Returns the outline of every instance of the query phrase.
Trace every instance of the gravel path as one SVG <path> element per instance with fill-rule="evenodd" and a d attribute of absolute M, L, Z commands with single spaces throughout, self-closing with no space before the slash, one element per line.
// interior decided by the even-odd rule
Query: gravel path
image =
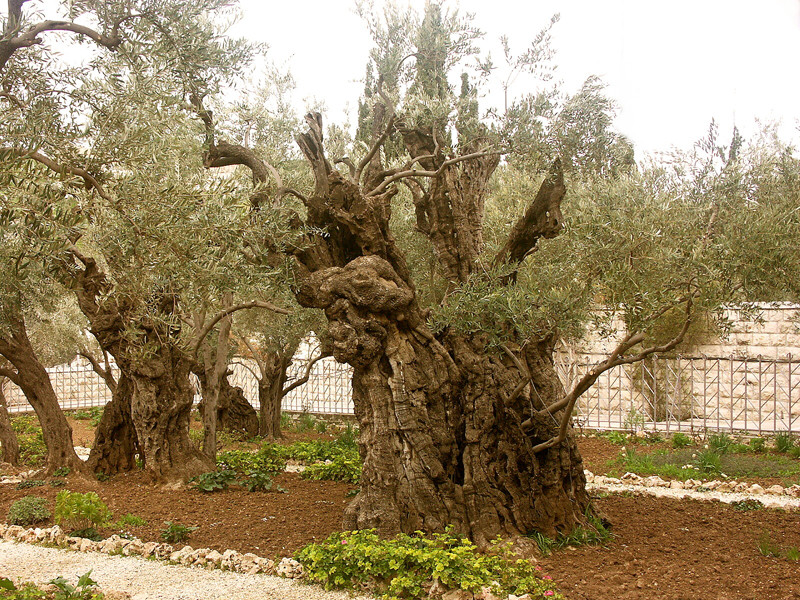
<path fill-rule="evenodd" d="M 91 570 L 91 577 L 100 584 L 101 589 L 127 592 L 136 600 L 348 600 L 353 598 L 344 592 L 326 592 L 319 587 L 301 584 L 293 580 L 263 575 L 248 575 L 223 571 L 170 565 L 137 557 L 110 556 L 96 552 L 84 553 L 0 540 L 0 575 L 42 584 L 62 575 L 74 584 L 79 576 Z M 365 596 L 359 596 L 359 600 L 372 600 Z"/>

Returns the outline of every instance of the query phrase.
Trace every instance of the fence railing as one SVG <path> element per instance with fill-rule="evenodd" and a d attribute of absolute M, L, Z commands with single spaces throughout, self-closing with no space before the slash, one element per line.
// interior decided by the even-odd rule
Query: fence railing
<path fill-rule="evenodd" d="M 590 390 L 583 395 L 576 406 L 574 417 L 577 426 L 593 429 L 647 429 L 669 431 L 714 430 L 735 430 L 765 433 L 780 431 L 800 433 L 800 358 L 789 355 L 784 359 L 759 359 L 708 357 L 655 357 L 633 365 L 620 366 L 605 372 Z M 352 370 L 329 357 L 313 364 L 308 382 L 289 393 L 283 400 L 282 410 L 318 414 L 352 414 Z M 112 398 L 104 382 L 89 365 L 77 362 L 47 369 L 62 408 L 69 410 L 103 405 Z M 565 387 L 569 388 L 589 369 L 603 360 L 603 356 L 582 355 L 578 358 L 556 354 L 557 371 Z M 242 388 L 247 399 L 258 409 L 257 381 L 253 372 L 255 365 L 238 359 L 232 366 L 231 384 Z M 5 385 L 5 395 L 11 412 L 24 412 L 32 410 L 21 391 L 7 381 Z M 307 358 L 296 358 L 290 368 L 288 384 L 306 372 Z"/>
<path fill-rule="evenodd" d="M 692 356 L 654 357 L 638 363 L 616 367 L 603 373 L 595 385 L 582 396 L 575 409 L 574 418 L 578 425 L 592 429 L 645 429 L 669 431 L 718 430 L 765 433 L 783 431 L 800 433 L 800 358 L 787 355 L 785 359 Z M 566 388 L 606 357 L 584 355 L 581 360 L 556 360 L 557 370 Z"/>

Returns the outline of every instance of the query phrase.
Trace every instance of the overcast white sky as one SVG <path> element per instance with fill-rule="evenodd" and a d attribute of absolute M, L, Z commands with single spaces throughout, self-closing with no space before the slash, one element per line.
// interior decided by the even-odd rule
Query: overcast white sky
<path fill-rule="evenodd" d="M 494 44 L 501 34 L 507 34 L 514 49 L 523 50 L 554 13 L 562 15 L 553 36 L 558 74 L 569 92 L 575 92 L 588 75 L 599 75 L 608 85 L 607 92 L 619 105 L 617 127 L 634 141 L 638 153 L 687 147 L 703 135 L 713 117 L 727 139 L 734 122 L 746 136 L 754 130 L 755 119 L 783 122 L 784 137 L 800 145 L 800 0 L 461 0 L 447 4 L 475 14 L 478 26 L 486 32 L 488 44 Z M 244 16 L 233 32 L 269 43 L 273 60 L 287 63 L 296 79 L 298 97 L 324 99 L 330 119 L 340 121 L 347 107 L 355 108 L 370 46 L 368 34 L 353 9 L 353 0 L 289 0 L 283 1 L 241 0 Z M 410 4 L 421 9 L 425 0 L 411 0 Z M 501 55 L 494 51 L 496 64 Z"/>

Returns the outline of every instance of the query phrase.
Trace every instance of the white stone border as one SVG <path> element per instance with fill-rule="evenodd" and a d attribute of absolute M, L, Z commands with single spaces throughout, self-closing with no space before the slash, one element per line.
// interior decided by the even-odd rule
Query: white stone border
<path fill-rule="evenodd" d="M 593 474 L 589 471 L 585 471 L 588 491 L 618 493 L 630 492 L 660 497 L 668 497 L 680 499 L 692 499 L 706 501 L 720 501 L 728 504 L 745 500 L 757 500 L 766 507 L 775 508 L 800 508 L 800 485 L 794 485 L 788 488 L 777 485 L 764 489 L 761 485 L 734 481 L 664 480 L 657 476 L 642 477 L 634 473 L 625 473 L 620 479 Z"/>

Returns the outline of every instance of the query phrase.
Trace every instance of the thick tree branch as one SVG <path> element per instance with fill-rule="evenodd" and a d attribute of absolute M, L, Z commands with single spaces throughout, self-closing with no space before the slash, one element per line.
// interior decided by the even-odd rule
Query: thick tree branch
<path fill-rule="evenodd" d="M 558 157 L 554 162 L 548 174 L 535 197 L 523 216 L 517 221 L 513 227 L 506 243 L 496 256 L 493 265 L 498 266 L 508 263 L 520 263 L 531 253 L 535 251 L 537 242 L 541 238 L 553 238 L 561 231 L 563 222 L 560 206 L 566 192 L 561 162 Z"/>
<path fill-rule="evenodd" d="M 0 40 L 0 71 L 2 71 L 13 54 L 19 49 L 33 46 L 42 43 L 40 35 L 47 32 L 61 31 L 70 32 L 90 38 L 99 45 L 111 50 L 116 49 L 122 42 L 122 38 L 118 36 L 118 22 L 114 28 L 114 35 L 108 36 L 88 27 L 68 21 L 52 20 L 46 20 L 32 26 L 18 35 L 14 35 L 21 20 L 21 8 L 24 1 L 14 0 L 9 0 L 9 20 L 6 35 L 10 34 L 14 36 Z"/>
<path fill-rule="evenodd" d="M 0 367 L 0 377 L 5 377 L 11 381 L 18 386 L 20 385 L 20 381 L 19 376 L 17 372 L 11 369 L 5 368 Z"/>
<path fill-rule="evenodd" d="M 205 109 L 201 97 L 193 92 L 190 97 L 192 108 L 204 124 L 206 132 L 205 144 L 207 148 L 203 158 L 204 168 L 214 168 L 237 165 L 245 166 L 251 170 L 254 185 L 265 184 L 270 176 L 275 180 L 278 189 L 274 203 L 277 203 L 284 195 L 292 195 L 306 202 L 305 196 L 293 189 L 285 187 L 280 173 L 272 164 L 260 157 L 251 149 L 239 144 L 233 144 L 223 141 L 215 142 L 215 130 L 212 111 Z M 263 194 L 257 191 L 252 198 L 254 204 L 258 205 L 264 198 Z"/>
<path fill-rule="evenodd" d="M 19 157 L 33 160 L 41 164 L 56 173 L 63 175 L 69 174 L 81 178 L 84 182 L 86 188 L 95 190 L 99 196 L 108 201 L 114 203 L 113 199 L 106 192 L 96 178 L 83 168 L 60 164 L 56 161 L 36 151 L 29 152 L 9 147 L 2 147 L 0 151 L 7 152 Z"/>

